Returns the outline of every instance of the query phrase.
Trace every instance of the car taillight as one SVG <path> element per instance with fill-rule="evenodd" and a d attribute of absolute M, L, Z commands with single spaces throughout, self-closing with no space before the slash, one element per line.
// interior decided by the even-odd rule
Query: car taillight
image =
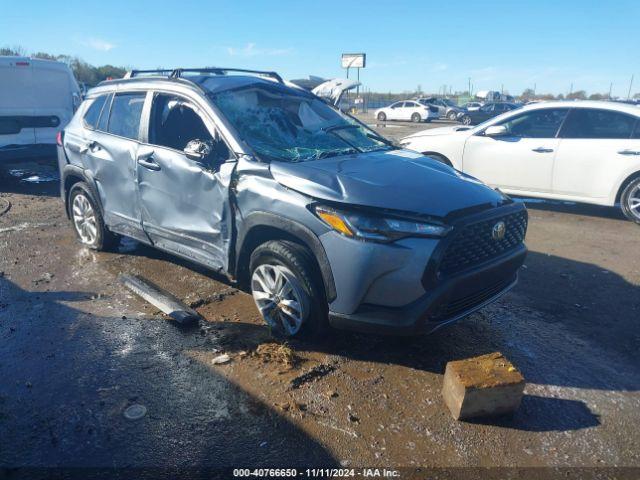
<path fill-rule="evenodd" d="M 63 146 L 63 131 L 58 131 L 56 137 L 56 142 L 58 146 Z"/>

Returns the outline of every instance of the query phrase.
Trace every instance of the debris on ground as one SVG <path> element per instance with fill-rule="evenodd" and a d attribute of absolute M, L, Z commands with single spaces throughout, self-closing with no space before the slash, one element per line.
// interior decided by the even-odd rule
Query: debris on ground
<path fill-rule="evenodd" d="M 0 198 L 0 216 L 1 216 L 7 212 L 11 207 L 11 205 L 10 201 L 4 198 Z"/>
<path fill-rule="evenodd" d="M 32 284 L 33 283 L 37 285 L 41 283 L 50 283 L 54 276 L 54 274 L 47 272 L 43 273 L 38 279 L 32 280 Z"/>
<path fill-rule="evenodd" d="M 194 310 L 181 302 L 180 300 L 170 293 L 149 281 L 137 276 L 125 274 L 121 274 L 118 278 L 120 282 L 136 294 L 177 321 L 182 324 L 190 323 L 201 319 L 200 315 Z"/>
<path fill-rule="evenodd" d="M 220 302 L 227 298 L 236 294 L 238 290 L 231 288 L 229 288 L 216 293 L 208 297 L 204 298 L 199 298 L 188 303 L 189 307 L 194 308 L 199 308 L 208 304 L 216 302 Z"/>
<path fill-rule="evenodd" d="M 264 363 L 278 363 L 283 365 L 288 369 L 294 369 L 301 361 L 300 357 L 295 352 L 287 343 L 282 343 L 270 342 L 260 344 L 253 353 L 253 356 L 259 358 Z"/>
<path fill-rule="evenodd" d="M 321 364 L 314 367 L 305 373 L 297 377 L 293 378 L 290 382 L 290 384 L 293 389 L 297 389 L 304 384 L 325 376 L 332 372 L 336 369 L 336 366 L 332 364 Z"/>
<path fill-rule="evenodd" d="M 521 373 L 499 351 L 465 360 L 453 361 L 446 364 L 442 394 L 443 398 L 453 417 L 457 420 L 483 416 L 491 416 L 514 412 L 520 405 L 525 385 L 525 381 Z"/>
<path fill-rule="evenodd" d="M 134 404 L 125 409 L 123 413 L 126 419 L 131 420 L 137 420 L 142 418 L 147 414 L 147 409 L 144 405 L 138 404 Z"/>
<path fill-rule="evenodd" d="M 211 363 L 214 364 L 223 364 L 227 363 L 231 361 L 231 357 L 227 354 L 222 354 L 212 359 Z"/>
<path fill-rule="evenodd" d="M 276 403 L 275 406 L 280 409 L 284 411 L 291 412 L 303 412 L 307 411 L 307 404 L 300 402 L 291 400 L 281 403 Z"/>

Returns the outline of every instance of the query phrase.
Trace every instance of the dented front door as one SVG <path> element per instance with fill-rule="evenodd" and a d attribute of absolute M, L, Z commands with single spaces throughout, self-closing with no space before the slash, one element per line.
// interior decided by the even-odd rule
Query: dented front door
<path fill-rule="evenodd" d="M 154 145 L 144 145 L 138 150 L 137 161 L 137 178 L 143 228 L 155 245 L 216 269 L 222 268 L 226 266 L 230 233 L 231 217 L 229 211 L 228 192 L 230 179 L 235 163 L 229 162 L 209 167 L 189 159 L 182 153 L 175 150 Z"/>

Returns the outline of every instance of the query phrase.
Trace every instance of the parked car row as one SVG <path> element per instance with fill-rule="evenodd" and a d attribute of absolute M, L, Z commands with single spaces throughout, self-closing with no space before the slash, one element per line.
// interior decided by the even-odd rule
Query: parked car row
<path fill-rule="evenodd" d="M 376 110 L 375 116 L 378 121 L 396 120 L 418 122 L 429 122 L 435 119 L 446 119 L 460 122 L 465 125 L 475 125 L 508 111 L 519 108 L 518 104 L 503 102 L 491 102 L 484 104 L 477 102 L 470 102 L 460 108 L 452 100 L 432 97 L 394 102 L 389 106 Z"/>
<path fill-rule="evenodd" d="M 640 110 L 636 106 L 611 102 L 582 101 L 578 102 L 552 102 L 538 103 L 507 111 L 474 127 L 453 126 L 421 131 L 401 140 L 402 146 L 431 156 L 510 194 L 613 206 L 619 203 L 622 211 L 630 220 L 640 224 Z"/>

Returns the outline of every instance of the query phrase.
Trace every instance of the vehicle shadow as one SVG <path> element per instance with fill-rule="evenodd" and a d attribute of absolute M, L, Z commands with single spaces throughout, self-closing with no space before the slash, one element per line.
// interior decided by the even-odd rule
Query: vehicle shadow
<path fill-rule="evenodd" d="M 330 466 L 339 464 L 328 450 L 266 404 L 226 378 L 212 367 L 193 358 L 192 351 L 211 351 L 217 340 L 215 336 L 175 328 L 172 322 L 87 313 L 89 300 L 92 312 L 109 309 L 91 292 L 31 292 L 21 288 L 7 278 L 0 277 L 0 430 L 0 468 L 3 478 L 29 478 L 39 468 L 77 469 L 70 472 L 89 478 L 98 473 L 94 469 L 108 470 L 106 477 L 167 478 L 211 478 L 222 468 Z M 140 420 L 128 420 L 122 413 L 134 403 L 146 406 L 146 414 Z M 41 477 L 51 474 L 39 471 Z"/>
<path fill-rule="evenodd" d="M 56 157 L 38 157 L 38 158 L 7 160 L 0 162 L 0 192 L 42 196 L 57 196 L 60 194 L 59 177 L 57 161 Z"/>

